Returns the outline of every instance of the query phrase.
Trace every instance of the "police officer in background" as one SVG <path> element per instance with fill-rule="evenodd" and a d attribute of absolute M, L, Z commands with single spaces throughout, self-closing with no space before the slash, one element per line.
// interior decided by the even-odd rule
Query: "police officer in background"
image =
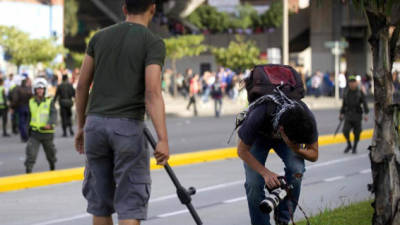
<path fill-rule="evenodd" d="M 57 100 L 59 101 L 60 109 L 60 113 L 62 124 L 63 133 L 63 137 L 67 137 L 67 129 L 68 129 L 71 136 L 75 135 L 74 134 L 72 126 L 72 121 L 71 119 L 72 115 L 72 111 L 71 109 L 73 105 L 73 100 L 71 99 L 75 97 L 75 91 L 71 83 L 68 82 L 68 77 L 67 75 L 63 75 L 62 79 L 62 83 L 57 87 L 56 94 L 54 98 L 55 102 Z"/>
<path fill-rule="evenodd" d="M 7 132 L 7 128 L 8 112 L 7 101 L 5 93 L 4 82 L 2 78 L 0 78 L 0 117 L 2 117 L 3 133 L 3 137 L 9 137 L 9 135 Z"/>
<path fill-rule="evenodd" d="M 364 112 L 364 120 L 367 121 L 369 111 L 367 103 L 365 99 L 364 93 L 359 89 L 357 81 L 355 76 L 350 76 L 348 79 L 348 88 L 345 92 L 343 98 L 343 103 L 340 112 L 339 120 L 345 120 L 343 129 L 343 133 L 345 137 L 347 142 L 347 146 L 344 151 L 344 153 L 348 153 L 351 149 L 353 154 L 357 154 L 357 145 L 359 141 L 360 135 L 362 128 L 361 123 L 362 119 L 362 115 Z M 350 139 L 350 131 L 353 130 L 354 136 L 354 143 L 352 146 Z"/>
<path fill-rule="evenodd" d="M 34 96 L 30 99 L 29 103 L 30 121 L 30 136 L 27 144 L 26 151 L 26 162 L 25 160 L 26 173 L 31 173 L 34 165 L 36 161 L 37 156 L 40 145 L 42 145 L 49 163 L 50 170 L 54 170 L 56 161 L 56 149 L 54 143 L 54 137 L 56 118 L 56 111 L 54 102 L 52 98 L 48 98 L 45 96 L 47 85 L 47 81 L 43 78 L 38 78 L 34 81 L 33 88 L 32 87 Z"/>

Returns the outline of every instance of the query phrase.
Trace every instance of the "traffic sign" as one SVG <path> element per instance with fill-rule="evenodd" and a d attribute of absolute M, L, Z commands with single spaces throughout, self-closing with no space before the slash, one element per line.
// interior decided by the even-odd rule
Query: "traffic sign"
<path fill-rule="evenodd" d="M 349 43 L 348 45 L 348 42 L 344 41 L 328 41 L 324 43 L 325 47 L 328 48 L 335 48 L 335 47 L 338 42 L 338 47 L 343 49 L 348 47 Z"/>

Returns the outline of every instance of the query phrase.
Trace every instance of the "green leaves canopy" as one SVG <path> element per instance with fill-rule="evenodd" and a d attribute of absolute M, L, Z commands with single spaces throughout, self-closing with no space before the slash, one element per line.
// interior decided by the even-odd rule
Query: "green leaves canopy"
<path fill-rule="evenodd" d="M 207 46 L 202 44 L 204 37 L 203 35 L 185 35 L 181 36 L 173 37 L 165 39 L 164 40 L 166 48 L 166 52 L 167 58 L 174 59 L 174 60 L 182 58 L 186 56 L 194 56 L 198 55 L 207 50 Z"/>
<path fill-rule="evenodd" d="M 75 0 L 65 0 L 64 7 L 64 34 L 67 35 L 74 36 L 77 34 L 78 30 L 78 22 L 77 15 L 79 8 L 78 2 Z"/>
<path fill-rule="evenodd" d="M 236 35 L 235 40 L 230 42 L 228 48 L 212 48 L 212 52 L 215 57 L 218 64 L 222 66 L 230 68 L 236 71 L 242 71 L 246 69 L 249 69 L 253 67 L 258 64 L 267 63 L 264 61 L 259 59 L 260 51 L 256 45 L 253 41 L 245 41 L 242 36 Z"/>
<path fill-rule="evenodd" d="M 14 27 L 0 26 L 0 44 L 11 57 L 11 62 L 18 66 L 25 65 L 35 65 L 39 63 L 42 63 L 50 65 L 57 55 L 66 53 L 66 51 L 63 47 L 56 44 L 54 39 L 50 38 L 31 39 L 27 33 L 21 31 Z"/>
<path fill-rule="evenodd" d="M 203 5 L 199 7 L 192 13 L 187 17 L 188 21 L 197 27 L 201 30 L 205 30 L 207 29 L 214 33 L 220 33 L 228 30 L 229 29 L 239 28 L 242 29 L 262 27 L 270 28 L 275 27 L 280 27 L 282 23 L 283 17 L 282 13 L 283 11 L 283 6 L 281 0 L 276 0 L 271 3 L 270 9 L 263 14 L 259 15 L 252 5 L 247 3 L 243 5 L 239 5 L 237 8 L 237 13 L 233 14 L 228 14 L 224 12 L 219 12 L 215 7 L 208 5 Z"/>

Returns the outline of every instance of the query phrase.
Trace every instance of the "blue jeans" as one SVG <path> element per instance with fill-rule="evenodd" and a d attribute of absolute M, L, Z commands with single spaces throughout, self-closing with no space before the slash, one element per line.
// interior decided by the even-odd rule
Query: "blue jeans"
<path fill-rule="evenodd" d="M 256 141 L 252 146 L 250 152 L 263 166 L 265 164 L 268 154 L 272 147 L 280 158 L 281 158 L 285 165 L 285 177 L 288 183 L 293 185 L 294 189 L 292 190 L 290 196 L 297 202 L 294 202 L 286 198 L 280 203 L 275 212 L 279 221 L 289 223 L 290 219 L 290 214 L 294 214 L 300 194 L 301 186 L 302 176 L 305 171 L 305 163 L 303 158 L 298 156 L 282 141 L 272 141 L 267 143 L 259 141 Z M 246 179 L 245 186 L 251 220 L 252 225 L 270 225 L 270 218 L 269 214 L 263 213 L 259 208 L 259 203 L 265 198 L 265 194 L 264 190 L 265 182 L 262 176 L 252 169 L 245 163 L 244 166 Z"/>
<path fill-rule="evenodd" d="M 29 106 L 20 106 L 17 108 L 18 120 L 19 118 L 19 123 L 18 125 L 21 137 L 21 138 L 23 141 L 27 141 L 28 139 L 28 135 L 29 117 Z"/>

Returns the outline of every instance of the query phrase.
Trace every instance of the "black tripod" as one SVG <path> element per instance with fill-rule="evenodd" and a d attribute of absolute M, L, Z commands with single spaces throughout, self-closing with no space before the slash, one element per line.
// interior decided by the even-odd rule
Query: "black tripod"
<path fill-rule="evenodd" d="M 180 200 L 182 204 L 186 205 L 190 213 L 195 221 L 197 225 L 201 225 L 203 224 L 195 209 L 191 203 L 191 195 L 193 195 L 196 193 L 196 189 L 193 187 L 188 188 L 190 189 L 185 189 L 180 183 L 174 172 L 167 162 L 167 164 L 164 167 L 167 173 L 171 179 L 177 190 L 177 195 Z M 155 151 L 156 146 L 156 142 L 148 129 L 149 128 L 144 128 L 144 133 L 150 144 Z"/>

